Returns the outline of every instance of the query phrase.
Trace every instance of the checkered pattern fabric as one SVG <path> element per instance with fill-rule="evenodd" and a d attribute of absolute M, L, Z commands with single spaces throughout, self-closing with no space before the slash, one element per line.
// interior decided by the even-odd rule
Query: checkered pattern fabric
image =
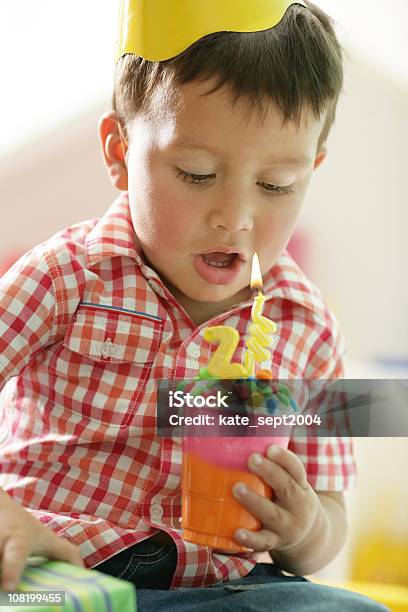
<path fill-rule="evenodd" d="M 156 380 L 160 378 L 186 378 L 196 376 L 200 367 L 207 364 L 213 348 L 202 338 L 204 325 L 196 326 L 153 269 L 146 264 L 131 223 L 127 195 L 123 193 L 101 219 L 88 221 L 69 227 L 25 255 L 0 279 L 0 388 L 4 388 L 0 406 L 0 486 L 48 527 L 79 546 L 87 567 L 92 567 L 161 529 L 169 533 L 178 547 L 178 563 L 171 588 L 208 585 L 246 575 L 257 561 L 249 554 L 227 555 L 183 541 L 180 526 L 181 506 L 180 473 L 182 453 L 180 439 L 159 438 L 156 431 Z M 316 288 L 309 282 L 286 252 L 264 277 L 265 315 L 278 323 L 270 365 L 276 379 L 341 377 L 343 345 L 335 320 Z M 352 485 L 356 472 L 349 438 L 291 438 L 289 446 L 304 463 L 310 484 L 317 490 L 344 490 Z M 241 361 L 252 305 L 248 300 L 211 320 L 211 325 L 229 325 L 237 329 L 242 339 L 233 360 Z"/>

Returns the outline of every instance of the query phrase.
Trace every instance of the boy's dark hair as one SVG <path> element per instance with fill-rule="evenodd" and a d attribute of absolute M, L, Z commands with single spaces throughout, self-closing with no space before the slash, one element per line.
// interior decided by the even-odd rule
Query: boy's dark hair
<path fill-rule="evenodd" d="M 265 102 L 273 101 L 280 111 L 284 121 L 291 120 L 299 122 L 303 106 L 310 107 L 317 119 L 327 110 L 326 120 L 318 144 L 325 142 L 335 117 L 336 105 L 343 86 L 343 54 L 330 18 L 316 6 L 307 0 L 308 8 L 295 4 L 289 7 L 280 23 L 272 28 L 257 32 L 219 32 L 208 35 L 197 41 L 181 54 L 166 61 L 152 62 L 132 54 L 128 54 L 119 59 L 116 69 L 113 99 L 113 108 L 117 111 L 123 127 L 140 111 L 149 112 L 156 89 L 160 86 L 178 86 L 195 80 L 204 81 L 216 77 L 216 84 L 207 94 L 214 92 L 224 85 L 229 86 L 233 95 L 233 104 L 242 99 L 247 102 L 250 112 L 255 108 L 262 114 L 268 106 Z"/>

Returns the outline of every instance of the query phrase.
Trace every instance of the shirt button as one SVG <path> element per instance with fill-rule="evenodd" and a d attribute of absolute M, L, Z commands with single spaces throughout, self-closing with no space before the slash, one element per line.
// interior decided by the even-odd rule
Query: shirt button
<path fill-rule="evenodd" d="M 101 348 L 101 355 L 104 357 L 111 357 L 113 354 L 115 346 L 110 340 L 105 341 L 107 342 L 102 343 Z"/>
<path fill-rule="evenodd" d="M 200 356 L 200 349 L 198 345 L 194 344 L 190 344 L 187 348 L 186 351 L 188 355 L 189 356 L 195 359 L 198 359 Z"/>
<path fill-rule="evenodd" d="M 164 512 L 162 506 L 159 504 L 152 504 L 151 508 L 150 509 L 150 516 L 153 522 L 154 521 L 159 521 L 162 517 Z"/>

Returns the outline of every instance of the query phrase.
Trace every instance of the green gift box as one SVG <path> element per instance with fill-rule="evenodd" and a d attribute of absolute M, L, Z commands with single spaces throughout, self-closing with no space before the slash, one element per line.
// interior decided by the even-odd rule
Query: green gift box
<path fill-rule="evenodd" d="M 48 561 L 42 558 L 30 557 L 16 591 L 12 592 L 0 592 L 0 610 L 5 609 L 12 611 L 31 612 L 51 611 L 66 612 L 133 612 L 137 611 L 135 586 L 131 583 L 108 575 L 96 570 L 88 570 L 72 564 L 58 561 Z M 60 604 L 64 595 L 64 605 Z"/>

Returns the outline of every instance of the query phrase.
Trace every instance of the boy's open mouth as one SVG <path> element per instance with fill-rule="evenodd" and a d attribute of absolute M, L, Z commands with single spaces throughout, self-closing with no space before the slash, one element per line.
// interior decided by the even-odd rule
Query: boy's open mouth
<path fill-rule="evenodd" d="M 211 252 L 194 255 L 194 266 L 199 275 L 205 280 L 210 283 L 219 285 L 232 283 L 241 271 L 245 262 L 238 252 L 227 253 L 219 251 Z"/>
<path fill-rule="evenodd" d="M 205 263 L 215 267 L 222 268 L 230 266 L 235 259 L 239 255 L 236 253 L 231 253 L 229 254 L 221 252 L 215 252 L 213 253 L 203 254 L 202 256 Z"/>

